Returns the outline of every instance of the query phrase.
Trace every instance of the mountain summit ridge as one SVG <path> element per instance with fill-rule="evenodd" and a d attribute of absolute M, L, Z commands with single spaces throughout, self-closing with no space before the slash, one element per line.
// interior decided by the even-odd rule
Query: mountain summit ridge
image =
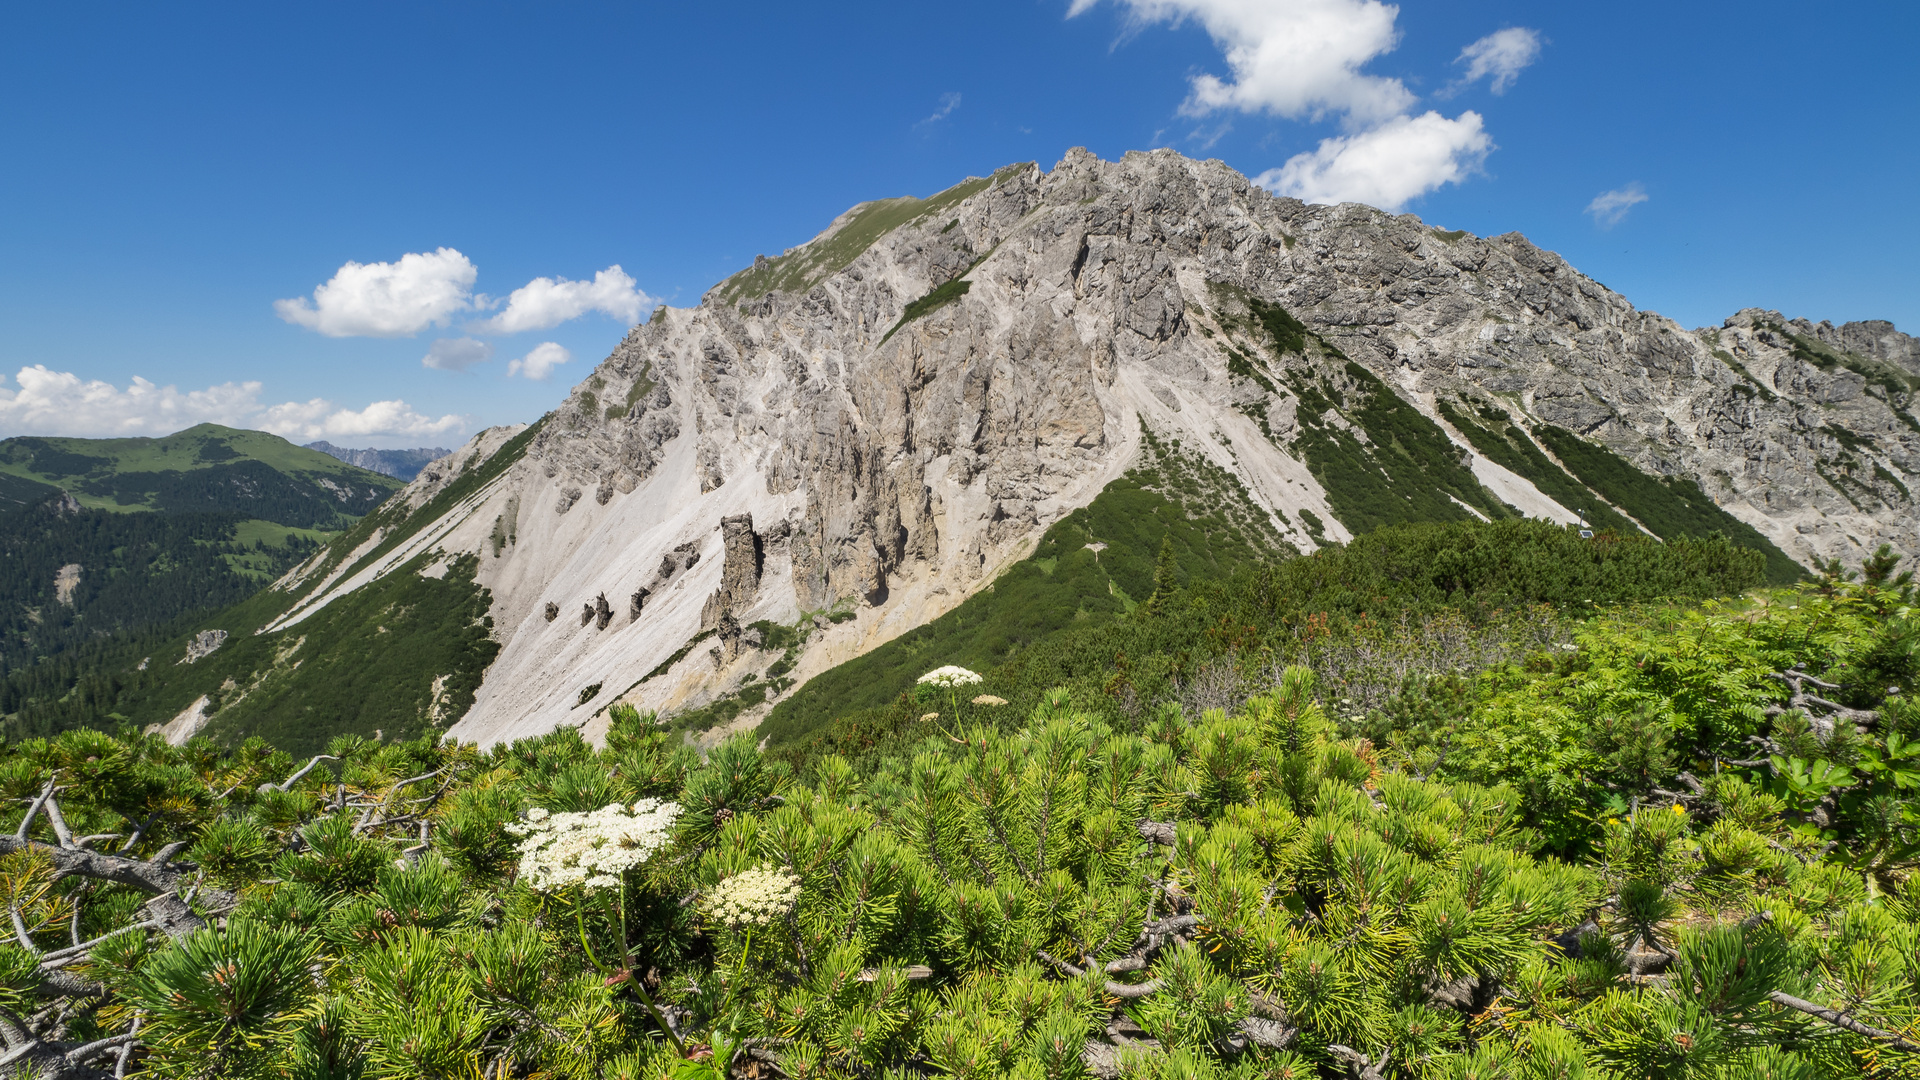
<path fill-rule="evenodd" d="M 1883 323 L 1809 324 L 1751 308 L 1700 332 L 1642 310 L 1515 232 L 1484 239 L 1354 204 L 1315 206 L 1269 194 L 1223 164 L 1156 150 L 1108 162 L 1076 149 L 1050 171 L 1017 164 L 928 198 L 859 203 L 813 240 L 721 282 L 695 308 L 660 308 L 532 429 L 492 430 L 424 472 L 357 535 L 282 583 L 296 605 L 267 630 L 289 629 L 379 576 L 475 555 L 500 652 L 451 735 L 486 743 L 585 722 L 591 734 L 616 699 L 668 711 L 697 706 L 758 679 L 803 680 L 950 610 L 1030 551 L 1041 533 L 1125 473 L 1150 435 L 1226 474 L 1282 541 L 1304 552 L 1395 521 L 1537 516 L 1672 536 L 1718 531 L 1766 552 L 1777 575 L 1824 557 L 1858 558 L 1880 542 L 1919 551 L 1911 486 L 1920 467 L 1920 424 L 1912 414 L 1913 340 Z M 783 657 L 753 645 L 753 624 L 816 626 L 802 647 Z"/>

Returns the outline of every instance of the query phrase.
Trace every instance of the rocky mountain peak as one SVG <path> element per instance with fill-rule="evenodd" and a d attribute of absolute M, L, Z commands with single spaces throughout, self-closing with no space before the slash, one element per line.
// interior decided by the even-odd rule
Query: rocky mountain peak
<path fill-rule="evenodd" d="M 1280 542 L 1303 552 L 1394 521 L 1527 515 L 1654 533 L 1737 531 L 1784 566 L 1890 544 L 1920 551 L 1910 485 L 1920 469 L 1913 340 L 1884 323 L 1814 324 L 1749 309 L 1713 329 L 1690 331 L 1630 303 L 1516 233 L 1484 238 L 1356 204 L 1317 206 L 1271 195 L 1225 165 L 1154 150 L 1109 162 L 1075 149 L 1049 170 L 1018 163 L 933 196 L 858 203 L 808 243 L 755 263 L 710 290 L 696 308 L 658 308 L 530 434 L 499 433 L 430 467 L 408 492 L 413 508 L 484 460 L 497 473 L 411 543 L 478 552 L 503 650 L 456 735 L 487 741 L 582 721 L 582 686 L 607 686 L 593 701 L 678 709 L 764 672 L 768 659 L 732 643 L 752 623 L 794 624 L 835 612 L 793 664 L 800 680 L 947 611 L 1030 550 L 1039 533 L 1124 473 L 1150 434 L 1223 470 Z M 629 596 L 628 618 L 549 619 L 549 605 L 596 605 L 599 596 Z"/>

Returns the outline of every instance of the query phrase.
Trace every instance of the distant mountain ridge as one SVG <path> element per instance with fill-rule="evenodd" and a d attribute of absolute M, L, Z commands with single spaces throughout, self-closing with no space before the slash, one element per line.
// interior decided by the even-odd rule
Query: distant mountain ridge
<path fill-rule="evenodd" d="M 452 451 L 445 448 L 424 448 L 393 450 L 357 449 L 337 446 L 324 440 L 304 444 L 306 448 L 315 450 L 352 465 L 398 479 L 404 482 L 413 480 L 425 466 L 438 459 L 449 455 Z"/>

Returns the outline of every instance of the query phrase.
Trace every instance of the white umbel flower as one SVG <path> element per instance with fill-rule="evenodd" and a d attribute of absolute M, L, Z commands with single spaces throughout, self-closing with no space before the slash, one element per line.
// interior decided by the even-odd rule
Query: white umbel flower
<path fill-rule="evenodd" d="M 645 798 L 629 807 L 614 803 L 594 812 L 552 813 L 539 808 L 529 811 L 526 821 L 508 826 L 508 831 L 522 838 L 518 847 L 520 876 L 538 891 L 551 891 L 575 884 L 590 890 L 617 887 L 624 872 L 641 864 L 667 843 L 673 823 L 682 810 L 678 803 Z"/>
<path fill-rule="evenodd" d="M 957 666 L 948 665 L 927 673 L 917 679 L 917 683 L 947 688 L 980 683 L 983 679 L 979 674 Z"/>
<path fill-rule="evenodd" d="M 709 894 L 702 906 L 708 916 L 721 924 L 737 929 L 752 926 L 763 926 L 785 916 L 796 905 L 801 889 L 799 879 L 786 869 L 767 870 L 753 869 L 732 876 L 720 882 Z"/>

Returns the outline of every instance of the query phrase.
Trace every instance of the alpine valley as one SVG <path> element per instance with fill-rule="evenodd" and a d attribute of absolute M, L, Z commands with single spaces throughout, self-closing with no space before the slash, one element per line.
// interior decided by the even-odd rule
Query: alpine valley
<path fill-rule="evenodd" d="M 859 203 L 810 241 L 721 281 L 694 308 L 657 308 L 550 414 L 529 425 L 489 429 L 439 461 L 265 590 L 181 629 L 163 646 L 110 658 L 154 672 L 109 703 L 123 720 L 233 742 L 255 734 L 302 754 L 343 733 L 410 737 L 436 730 L 484 746 L 571 726 L 599 741 L 617 703 L 715 734 L 759 725 L 774 746 L 815 736 L 851 704 L 887 706 L 940 663 L 1003 664 L 1050 632 L 1122 618 L 1167 580 L 1219 576 L 1410 523 L 1539 519 L 1613 536 L 1722 537 L 1763 554 L 1767 580 L 1787 584 L 1826 559 L 1858 564 L 1879 546 L 1919 553 L 1920 343 L 1884 323 L 1817 324 L 1753 308 L 1693 331 L 1631 303 L 1515 233 L 1485 239 L 1355 204 L 1321 207 L 1271 195 L 1225 165 L 1158 150 L 1108 162 L 1075 150 L 1050 170 L 1019 163 L 929 197 Z M 224 631 L 224 647 L 186 660 L 208 631 Z"/>

